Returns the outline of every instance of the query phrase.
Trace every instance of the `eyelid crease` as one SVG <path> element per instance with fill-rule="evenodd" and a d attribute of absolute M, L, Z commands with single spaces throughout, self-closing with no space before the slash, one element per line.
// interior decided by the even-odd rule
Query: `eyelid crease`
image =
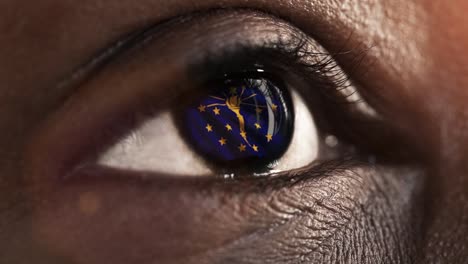
<path fill-rule="evenodd" d="M 88 61 L 79 66 L 56 85 L 62 89 L 68 87 L 72 87 L 65 97 L 69 97 L 74 91 L 74 87 L 77 87 L 96 71 L 98 71 L 106 65 L 114 60 L 119 59 L 119 56 L 146 44 L 175 25 L 192 21 L 201 18 L 223 14 L 230 15 L 237 13 L 251 13 L 251 15 L 258 16 L 262 19 L 268 18 L 277 20 L 277 26 L 282 27 L 286 24 L 290 29 L 290 21 L 282 17 L 278 17 L 274 14 L 259 9 L 245 8 L 231 8 L 225 9 L 215 8 L 201 11 L 197 11 L 186 14 L 182 14 L 156 23 L 150 24 L 124 35 L 107 47 L 98 52 Z M 324 54 L 309 52 L 305 48 L 308 36 L 303 33 L 296 35 L 298 42 L 296 46 L 290 46 L 290 54 L 296 54 L 298 58 L 313 55 L 324 55 Z M 337 56 L 346 55 L 355 51 L 353 50 L 345 50 L 341 48 L 336 52 L 328 54 L 328 59 L 332 60 Z M 366 53 L 369 50 L 364 50 L 362 54 Z M 299 33 L 295 29 L 292 33 Z M 341 46 L 345 47 L 345 43 Z M 372 114 L 376 114 L 374 111 Z"/>
<path fill-rule="evenodd" d="M 293 29 L 286 34 L 276 33 L 277 38 L 253 47 L 247 43 L 241 43 L 224 50 L 218 54 L 208 54 L 200 63 L 193 67 L 192 75 L 202 79 L 207 79 L 211 75 L 221 75 L 225 72 L 238 71 L 237 67 L 232 67 L 232 65 L 257 65 L 261 68 L 268 68 L 273 71 L 280 72 L 285 72 L 292 71 L 308 77 L 310 82 L 317 86 L 327 86 L 326 91 L 321 91 L 334 103 L 342 104 L 350 106 L 356 111 L 370 119 L 380 119 L 379 115 L 363 98 L 347 72 L 345 72 L 335 60 L 335 58 L 345 53 L 328 54 L 318 43 L 311 39 L 306 35 Z M 355 58 L 356 63 L 356 67 L 362 67 L 360 60 L 363 54 Z M 283 26 L 278 23 L 278 26 L 289 29 L 290 25 Z"/>
<path fill-rule="evenodd" d="M 212 14 L 219 12 L 229 12 L 225 10 L 216 8 L 203 11 L 193 12 L 188 14 L 184 14 L 158 22 L 159 23 L 148 24 L 133 31 L 123 35 L 116 40 L 112 42 L 106 47 L 97 52 L 87 61 L 80 65 L 68 75 L 58 82 L 57 86 L 63 89 L 67 87 L 73 87 L 66 90 L 72 90 L 67 94 L 73 94 L 73 88 L 78 86 L 87 79 L 88 76 L 93 74 L 93 72 L 98 71 L 107 64 L 119 58 L 119 56 L 126 53 L 130 50 L 135 49 L 139 46 L 141 46 L 155 38 L 158 33 L 163 33 L 164 29 L 173 25 L 178 24 L 192 20 L 200 16 Z M 250 10 L 259 13 L 268 14 L 263 11 L 246 8 L 233 8 L 228 11 L 233 11 Z"/>
<path fill-rule="evenodd" d="M 176 81 L 162 78 L 167 74 L 185 74 L 188 64 L 202 66 L 208 56 L 217 51 L 219 56 L 225 54 L 227 50 L 246 51 L 238 48 L 248 45 L 262 49 L 278 52 L 285 50 L 294 56 L 290 51 L 296 51 L 303 47 L 317 50 L 316 54 L 321 54 L 331 62 L 333 61 L 323 48 L 292 25 L 271 16 L 260 16 L 256 14 L 245 13 L 241 25 L 239 13 L 224 15 L 232 9 L 203 20 L 201 25 L 208 25 L 202 28 L 198 24 L 198 31 L 184 25 L 192 20 L 172 20 L 168 22 L 169 27 L 149 28 L 110 49 L 108 54 L 102 57 L 101 66 L 110 66 L 99 70 L 95 78 L 90 78 L 89 84 L 75 96 L 50 120 L 52 124 L 44 132 L 37 146 L 47 146 L 43 149 L 54 149 L 43 162 L 40 158 L 37 163 L 60 163 L 54 170 L 59 174 L 77 165 L 83 158 L 100 154 L 106 146 L 110 137 L 121 137 L 120 124 L 115 124 L 115 119 L 119 119 L 128 112 L 134 112 L 137 106 L 140 111 L 143 104 L 147 103 L 147 98 L 154 106 L 154 100 L 169 93 L 174 94 L 176 89 L 162 89 L 180 83 L 180 78 Z M 188 40 L 198 47 L 187 50 L 186 56 L 163 56 L 179 53 L 185 46 Z M 51 142 L 51 138 L 65 138 L 65 142 Z M 154 69 L 163 65 L 160 69 L 164 73 L 152 74 Z M 214 23 L 222 19 L 224 27 Z M 103 101 L 110 94 L 114 99 Z M 213 43 L 216 46 L 206 51 L 206 47 L 212 47 Z M 231 28 L 225 28 L 229 23 L 233 24 Z M 231 38 L 223 37 L 235 33 Z M 248 31 L 239 28 L 250 27 Z M 177 35 L 176 31 L 187 33 Z M 99 63 L 91 63 L 91 68 Z M 161 53 L 161 49 L 168 51 Z M 225 64 L 225 58 L 221 57 Z M 160 86 L 156 90 L 155 85 Z M 69 138 L 75 138 L 75 142 Z M 200 34 L 201 29 L 204 34 Z"/>
<path fill-rule="evenodd" d="M 140 30 L 129 34 L 122 37 L 118 40 L 102 50 L 97 52 L 93 57 L 86 62 L 79 66 L 67 76 L 58 82 L 57 86 L 62 90 L 64 89 L 68 91 L 62 101 L 66 101 L 70 97 L 71 97 L 77 88 L 83 83 L 92 75 L 97 71 L 103 68 L 127 50 L 134 46 L 135 42 L 137 42 L 142 33 L 147 30 Z"/>

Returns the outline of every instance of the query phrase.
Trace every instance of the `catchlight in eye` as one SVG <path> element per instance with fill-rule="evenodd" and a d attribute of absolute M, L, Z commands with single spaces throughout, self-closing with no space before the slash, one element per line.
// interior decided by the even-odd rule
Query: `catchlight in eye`
<path fill-rule="evenodd" d="M 265 78 L 232 78 L 210 84 L 213 89 L 208 89 L 206 95 L 199 96 L 181 112 L 181 131 L 190 145 L 210 162 L 226 167 L 265 166 L 273 162 L 282 156 L 289 146 L 292 136 L 294 123 L 292 104 L 287 90 L 282 88 L 277 84 Z"/>

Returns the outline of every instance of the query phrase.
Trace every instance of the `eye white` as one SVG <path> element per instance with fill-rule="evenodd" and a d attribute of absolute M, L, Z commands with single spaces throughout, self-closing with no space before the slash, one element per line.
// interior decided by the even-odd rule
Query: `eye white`
<path fill-rule="evenodd" d="M 163 112 L 144 123 L 101 155 L 98 160 L 98 164 L 114 168 L 125 169 L 137 171 L 149 171 L 172 175 L 195 176 L 209 175 L 214 174 L 204 160 L 191 149 L 180 135 L 171 114 L 167 112 Z M 318 154 L 319 139 L 313 117 L 306 104 L 298 93 L 292 90 L 292 99 L 294 107 L 295 117 L 293 136 L 290 144 L 284 155 L 276 161 L 273 168 L 274 172 L 296 169 L 306 166 L 315 160 Z"/>
<path fill-rule="evenodd" d="M 285 154 L 276 162 L 276 166 L 272 169 L 275 171 L 282 171 L 296 169 L 306 166 L 313 162 L 318 157 L 319 145 L 319 136 L 312 114 L 301 96 L 297 92 L 292 91 L 291 95 L 294 107 L 295 117 L 293 136 L 290 144 Z"/>

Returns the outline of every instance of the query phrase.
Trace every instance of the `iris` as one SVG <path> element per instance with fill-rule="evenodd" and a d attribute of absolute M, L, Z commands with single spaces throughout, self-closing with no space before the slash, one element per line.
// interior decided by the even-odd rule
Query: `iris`
<path fill-rule="evenodd" d="M 239 78 L 237 79 L 227 79 L 211 84 L 212 88 L 206 94 L 196 97 L 182 112 L 181 120 L 183 133 L 186 139 L 195 151 L 214 164 L 231 167 L 248 166 L 261 166 L 270 165 L 286 151 L 292 138 L 294 114 L 290 97 L 288 91 L 267 78 Z"/>

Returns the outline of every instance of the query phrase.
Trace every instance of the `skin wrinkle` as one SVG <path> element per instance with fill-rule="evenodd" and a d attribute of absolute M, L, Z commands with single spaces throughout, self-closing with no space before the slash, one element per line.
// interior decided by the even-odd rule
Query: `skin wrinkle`
<path fill-rule="evenodd" d="M 391 224 L 387 229 L 376 225 L 383 222 L 373 220 L 373 218 L 356 216 L 351 219 L 350 228 L 344 230 L 345 234 L 338 233 L 330 239 L 335 239 L 348 241 L 348 244 L 342 244 L 336 243 L 335 247 L 335 253 L 330 255 L 323 255 L 313 259 L 318 262 L 327 263 L 333 262 L 337 259 L 341 259 L 341 263 L 413 263 L 411 256 L 411 249 L 416 245 L 410 242 L 405 245 L 401 245 L 402 241 L 397 237 L 406 235 L 405 226 L 413 230 L 413 226 L 418 226 L 417 220 L 414 223 L 397 226 L 396 223 L 401 223 L 401 221 L 390 221 L 382 224 Z M 364 215 L 370 216 L 375 215 L 395 215 L 404 216 L 412 212 L 411 207 L 401 211 L 395 214 L 395 208 L 406 208 L 400 204 L 407 204 L 403 201 L 397 201 L 393 199 L 393 205 L 387 204 L 384 206 L 372 206 L 387 201 L 383 197 L 388 195 L 389 187 L 382 188 L 390 183 L 386 178 L 379 177 L 377 178 L 372 178 L 375 183 L 374 185 L 378 193 L 384 194 L 383 196 L 379 195 L 374 195 L 375 202 L 371 203 L 367 203 L 360 212 Z M 386 238 L 387 242 L 382 244 L 376 237 Z M 392 228 L 392 224 L 394 225 L 393 230 L 388 231 L 389 236 L 381 232 Z M 363 236 L 368 237 L 359 242 L 352 242 L 358 239 Z M 368 230 L 373 230 L 373 232 L 378 232 L 377 235 L 370 235 Z M 362 223 L 360 227 L 355 225 L 362 221 L 369 221 L 369 223 Z M 389 188 L 393 191 L 399 192 L 402 189 L 394 188 Z M 357 238 L 351 239 L 349 237 L 355 235 L 361 235 Z M 395 254 L 392 247 L 399 248 Z M 352 232 L 356 230 L 367 230 L 363 232 Z M 395 181 L 407 181 L 407 179 L 399 179 Z M 340 252 L 348 249 L 348 254 Z M 342 258 L 334 258 L 334 256 L 342 256 Z M 375 210 L 382 210 L 382 212 L 375 212 Z M 402 195 L 399 197 L 407 197 L 407 195 Z M 413 192 L 416 196 L 418 191 Z M 401 248 L 406 249 L 404 253 Z M 392 181 L 393 177 L 388 179 Z M 362 244 L 366 246 L 361 248 Z"/>
<path fill-rule="evenodd" d="M 285 263 L 294 263 L 295 259 L 300 256 L 301 259 L 306 262 L 311 261 L 315 263 L 320 263 L 325 260 L 321 258 L 328 255 L 324 249 L 329 246 L 326 246 L 328 241 L 331 241 L 331 245 L 336 242 L 336 240 L 340 240 L 339 236 L 335 236 L 336 233 L 341 233 L 335 231 L 324 229 L 326 230 L 318 230 L 326 233 L 330 233 L 329 237 L 322 234 L 316 232 L 316 228 L 313 227 L 318 225 L 316 224 L 321 222 L 320 218 L 315 217 L 318 215 L 322 215 L 328 218 L 331 216 L 335 215 L 338 221 L 344 220 L 345 221 L 337 225 L 336 226 L 337 222 L 333 221 L 329 222 L 324 222 L 326 226 L 332 224 L 329 228 L 337 228 L 337 230 L 346 230 L 347 222 L 353 219 L 357 219 L 361 211 L 359 206 L 355 207 L 353 215 L 347 218 L 340 217 L 336 210 L 329 211 L 329 208 L 334 208 L 332 207 L 323 206 L 326 204 L 319 205 L 320 201 L 315 204 L 318 206 L 311 206 L 311 208 L 317 208 L 310 211 L 310 209 L 303 208 L 299 208 L 298 213 L 299 213 L 298 217 L 292 218 L 299 222 L 301 218 L 310 218 L 315 220 L 303 226 L 307 228 L 312 227 L 309 231 L 305 231 L 295 230 L 300 234 L 304 235 L 307 234 L 304 240 L 296 236 L 294 240 L 286 239 L 285 241 L 303 240 L 305 242 L 303 243 L 287 245 L 284 245 L 280 248 L 288 248 L 294 251 L 286 251 L 281 255 L 273 258 L 276 262 Z M 356 262 L 348 262 L 344 260 L 338 259 L 330 260 L 329 258 L 329 262 L 352 263 L 356 263 Z M 362 205 L 367 204 L 365 205 L 370 206 L 374 203 L 367 201 L 359 201 Z M 234 254 L 236 254 L 244 256 L 246 253 L 234 251 Z M 320 241 L 315 247 L 311 240 L 315 240 Z M 395 239 L 392 243 L 400 243 L 402 239 Z M 301 249 L 306 250 L 301 253 L 291 253 Z M 273 255 L 272 253 L 264 253 L 260 255 L 269 256 Z M 350 172 L 360 178 L 362 177 L 356 172 Z M 286 256 L 295 256 L 289 260 L 284 258 Z M 323 255 L 320 257 L 315 256 L 320 253 L 318 252 L 323 252 Z M 356 199 L 350 199 L 352 203 L 357 203 Z M 338 199 L 338 205 L 339 207 L 342 200 Z M 297 205 L 292 207 L 294 208 L 301 205 L 301 202 Z M 337 191 L 333 193 L 342 193 L 344 192 Z M 297 198 L 290 199 L 294 202 Z M 333 199 L 328 198 L 327 201 L 331 201 Z M 357 262 L 359 263 L 364 263 L 364 259 L 362 259 L 362 262 Z M 256 262 L 244 262 L 247 263 L 258 263 Z M 303 191 L 300 193 L 307 193 L 307 191 Z M 368 197 L 368 195 L 364 195 L 361 197 Z M 275 230 L 278 230 L 278 227 L 275 227 Z M 308 232 L 312 229 L 312 233 Z M 379 197 L 376 194 L 375 197 Z M 336 239 L 332 241 L 332 238 Z M 308 250 L 311 253 L 307 253 Z M 369 263 L 373 263 L 371 260 Z M 316 235 L 312 234 L 316 233 Z M 252 258 L 255 256 L 251 256 Z"/>
<path fill-rule="evenodd" d="M 258 198 L 254 198 L 253 197 L 252 202 L 257 203 L 258 203 Z"/>
<path fill-rule="evenodd" d="M 368 207 L 375 203 L 373 202 L 365 202 L 367 203 L 362 203 L 361 206 L 356 208 L 355 212 L 352 217 L 348 217 L 347 222 L 351 222 L 355 219 L 359 219 L 360 217 L 359 218 L 360 213 L 365 215 L 367 210 L 363 208 Z M 326 238 L 323 242 L 325 245 L 331 240 L 340 240 L 340 238 L 336 236 L 336 233 L 333 233 L 332 235 Z M 312 255 L 316 255 L 317 254 L 317 250 L 311 250 L 310 254 Z M 316 261 L 320 259 L 320 258 L 315 257 L 310 260 L 314 259 L 312 260 Z M 378 196 L 373 195 L 375 196 L 372 196 L 375 200 Z M 322 258 L 323 257 L 327 256 L 327 254 L 322 254 Z M 356 260 L 357 262 L 361 262 L 365 260 L 360 261 Z M 340 229 L 342 231 L 347 229 Z M 377 214 L 375 215 L 379 215 L 381 214 Z M 383 236 L 379 236 L 377 237 L 381 237 Z M 332 242 L 336 243 L 336 241 Z"/>
<path fill-rule="evenodd" d="M 329 188 L 333 186 L 337 186 L 342 185 L 338 181 L 331 179 L 325 179 L 326 181 L 325 182 L 321 181 L 316 182 L 321 186 L 310 187 L 312 188 L 308 188 L 306 189 L 313 190 L 314 190 L 319 193 L 323 192 L 324 188 Z M 258 199 L 261 197 L 253 196 L 251 200 L 251 203 L 255 204 L 260 203 L 258 204 L 262 204 L 262 199 Z M 301 188 L 302 190 L 301 195 L 306 195 L 307 191 L 308 192 L 305 188 Z M 338 191 L 339 190 L 334 190 L 330 193 L 341 193 L 346 194 L 346 192 Z M 333 217 L 333 214 L 331 214 L 323 213 L 324 216 L 329 217 Z M 54 228 L 54 229 L 58 227 L 58 224 L 50 223 Z M 41 211 L 48 212 L 57 211 L 55 210 L 47 210 L 45 209 Z M 292 226 L 287 229 L 288 230 L 291 228 L 295 229 L 294 225 L 289 224 L 288 226 Z M 204 263 L 202 262 L 198 262 L 199 260 L 197 257 L 196 262 L 194 259 L 194 263 Z M 67 228 L 67 230 L 74 230 L 77 228 L 69 227 L 71 228 Z M 359 201 L 359 199 L 348 199 L 351 201 Z M 279 232 L 281 229 L 279 231 L 276 227 L 274 232 Z M 230 201 L 235 203 L 237 201 L 235 200 L 229 199 L 232 200 Z M 355 189 L 355 187 L 347 187 L 350 189 Z M 318 235 L 317 238 L 318 239 L 323 236 Z M 58 195 L 61 197 L 65 197 L 65 195 Z M 50 218 L 48 217 L 44 219 L 53 219 L 55 218 Z M 247 200 L 243 200 L 245 206 L 246 201 Z M 186 259 L 183 263 L 188 263 Z M 219 223 L 223 223 L 223 221 L 218 221 Z M 62 215 L 69 215 L 69 213 L 65 214 Z M 68 194 L 69 191 L 64 192 Z M 340 199 L 336 201 L 339 203 Z M 224 215 L 221 213 L 219 213 L 219 215 Z M 277 258 L 282 258 L 279 256 L 277 256 Z M 183 260 L 178 260 L 175 262 L 181 261 Z M 319 198 L 322 195 L 318 195 Z M 329 223 L 333 223 L 333 221 L 331 222 L 327 222 Z M 274 253 L 270 253 L 268 254 L 273 254 L 274 256 Z M 141 203 L 135 203 L 137 204 L 135 205 L 139 204 Z M 306 200 L 310 200 L 308 199 L 303 199 Z M 233 248 L 234 252 L 236 251 Z M 255 206 L 253 207 L 257 207 L 259 206 Z M 323 187 L 319 187 L 322 186 L 323 184 Z M 269 241 L 269 239 L 266 240 Z M 88 189 L 90 188 L 85 188 Z"/>

